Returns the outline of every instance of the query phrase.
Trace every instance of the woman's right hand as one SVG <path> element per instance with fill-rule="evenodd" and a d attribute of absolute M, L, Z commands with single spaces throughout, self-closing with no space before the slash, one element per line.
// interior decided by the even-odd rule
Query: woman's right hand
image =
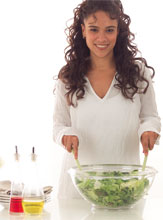
<path fill-rule="evenodd" d="M 73 135 L 64 135 L 62 138 L 62 143 L 67 151 L 70 153 L 71 153 L 73 148 L 74 152 L 74 156 L 76 160 L 78 157 L 78 150 L 79 140 L 77 136 Z"/>

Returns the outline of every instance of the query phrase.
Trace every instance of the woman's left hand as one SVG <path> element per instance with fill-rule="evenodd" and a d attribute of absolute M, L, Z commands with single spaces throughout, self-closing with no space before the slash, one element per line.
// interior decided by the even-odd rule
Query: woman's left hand
<path fill-rule="evenodd" d="M 151 131 L 147 131 L 143 133 L 141 137 L 141 141 L 143 148 L 143 153 L 146 155 L 148 155 L 148 150 L 152 150 L 154 147 L 154 145 L 159 135 L 156 133 Z"/>

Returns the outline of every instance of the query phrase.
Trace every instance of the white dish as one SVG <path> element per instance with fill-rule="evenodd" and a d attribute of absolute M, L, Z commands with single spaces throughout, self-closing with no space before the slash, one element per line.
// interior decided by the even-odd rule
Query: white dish
<path fill-rule="evenodd" d="M 0 206 L 1 204 L 4 208 L 8 208 L 9 206 L 10 201 L 11 181 L 7 180 L 3 180 L 5 181 L 0 181 Z M 44 194 L 44 199 L 45 203 L 47 203 L 51 201 L 51 192 L 53 191 L 53 187 L 51 186 L 45 186 L 44 188 L 43 186 Z"/>

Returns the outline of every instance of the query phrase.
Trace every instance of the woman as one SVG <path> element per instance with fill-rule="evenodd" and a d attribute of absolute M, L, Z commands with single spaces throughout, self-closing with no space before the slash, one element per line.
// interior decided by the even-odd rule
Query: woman
<path fill-rule="evenodd" d="M 129 29 L 130 21 L 130 17 L 124 13 L 120 0 L 85 0 L 75 8 L 73 24 L 69 28 L 68 41 L 69 45 L 66 49 L 65 54 L 66 65 L 60 70 L 57 84 L 55 92 L 56 96 L 54 112 L 54 141 L 65 148 L 66 152 L 64 157 L 60 182 L 59 196 L 62 198 L 77 197 L 78 194 L 73 187 L 70 178 L 66 171 L 75 164 L 72 154 L 67 154 L 74 150 L 75 159 L 79 158 L 81 164 L 103 164 L 107 163 L 128 164 L 140 164 L 139 151 L 139 143 L 142 143 L 144 154 L 148 155 L 148 150 L 152 150 L 155 143 L 158 144 L 159 134 L 161 125 L 157 110 L 152 82 L 152 78 L 154 75 L 154 69 L 148 65 L 145 59 L 141 57 L 137 57 L 138 49 L 133 43 L 134 35 Z"/>

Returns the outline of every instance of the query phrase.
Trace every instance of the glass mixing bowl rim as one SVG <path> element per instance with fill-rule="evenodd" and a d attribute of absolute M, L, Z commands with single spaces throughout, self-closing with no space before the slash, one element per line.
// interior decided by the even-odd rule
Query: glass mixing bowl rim
<path fill-rule="evenodd" d="M 132 164 L 83 164 L 85 165 L 81 165 L 81 170 L 76 166 L 71 167 L 68 171 L 70 173 L 75 171 L 75 174 L 81 174 L 81 175 L 88 171 L 92 171 L 90 170 L 84 170 L 84 168 L 99 167 L 101 166 L 106 167 L 122 167 L 130 168 L 128 167 L 134 168 L 131 171 L 137 170 L 135 169 L 137 168 L 141 169 L 137 171 L 139 171 L 138 174 L 134 173 L 132 175 L 128 174 L 126 174 L 119 176 L 106 176 L 94 175 L 92 174 L 88 177 L 93 178 L 98 178 L 96 177 L 103 178 L 128 178 L 132 177 L 132 178 L 136 177 L 147 176 L 152 176 L 158 173 L 158 172 L 155 168 L 150 166 L 146 166 L 145 170 L 144 171 L 140 170 L 142 169 L 142 165 Z M 116 170 L 108 170 L 109 171 L 116 171 Z M 117 169 L 117 172 L 118 171 L 122 172 L 121 171 Z M 127 172 L 127 169 L 126 171 L 123 172 Z M 102 171 L 105 172 L 105 171 L 106 170 Z"/>

